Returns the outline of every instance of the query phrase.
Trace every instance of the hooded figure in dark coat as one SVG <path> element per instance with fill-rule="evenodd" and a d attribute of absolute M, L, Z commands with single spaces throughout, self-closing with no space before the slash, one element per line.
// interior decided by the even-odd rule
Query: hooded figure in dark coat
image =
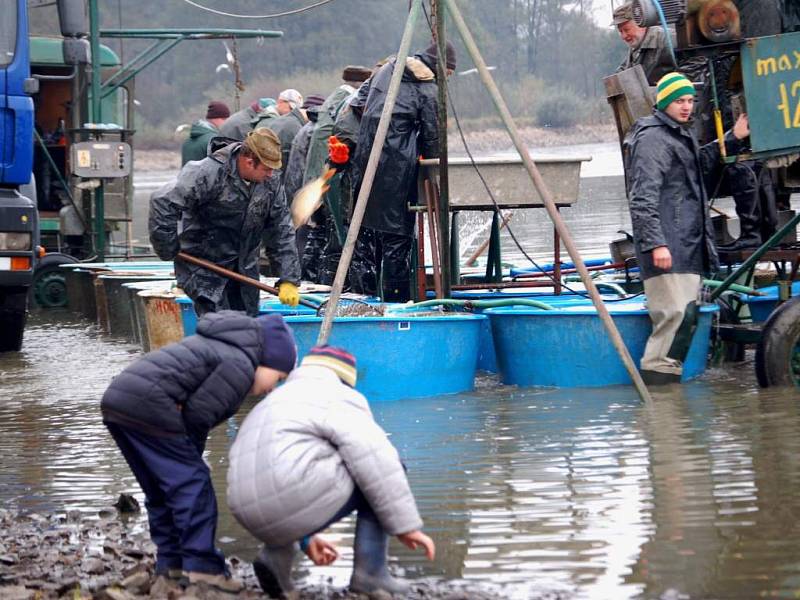
<path fill-rule="evenodd" d="M 363 284 L 356 291 L 369 294 L 377 293 L 377 282 L 382 270 L 384 301 L 407 301 L 410 297 L 410 256 L 413 239 L 414 214 L 407 209 L 408 204 L 416 204 L 418 165 L 419 157 L 438 158 L 437 99 L 436 71 L 437 45 L 432 45 L 423 52 L 407 59 L 398 94 L 370 194 L 363 223 L 365 236 L 374 235 L 371 256 L 360 256 L 354 260 L 360 264 L 372 265 L 373 272 L 364 277 L 354 277 Z M 357 100 L 365 98 L 355 154 L 352 160 L 354 188 L 357 198 L 388 91 L 395 61 L 390 59 L 359 90 Z M 447 71 L 455 69 L 455 51 L 448 43 L 447 60 Z"/>

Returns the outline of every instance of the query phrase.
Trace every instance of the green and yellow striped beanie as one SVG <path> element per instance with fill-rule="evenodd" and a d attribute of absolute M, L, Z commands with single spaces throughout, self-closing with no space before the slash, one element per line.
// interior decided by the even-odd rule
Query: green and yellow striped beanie
<path fill-rule="evenodd" d="M 672 72 L 663 76 L 657 83 L 657 100 L 656 105 L 659 110 L 663 111 L 675 100 L 680 97 L 688 94 L 695 95 L 695 90 L 691 81 L 682 74 L 677 72 Z"/>

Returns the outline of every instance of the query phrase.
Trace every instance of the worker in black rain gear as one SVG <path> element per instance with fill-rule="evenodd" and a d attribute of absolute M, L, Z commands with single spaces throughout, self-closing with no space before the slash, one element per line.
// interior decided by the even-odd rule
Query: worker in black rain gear
<path fill-rule="evenodd" d="M 357 262 L 373 271 L 352 277 L 353 286 L 358 279 L 376 287 L 357 291 L 369 294 L 377 294 L 377 281 L 382 281 L 382 298 L 386 301 L 404 302 L 410 299 L 410 261 L 414 230 L 414 213 L 408 210 L 408 204 L 416 204 L 417 192 L 418 161 L 420 157 L 431 158 L 438 157 L 437 102 L 437 87 L 435 77 L 437 54 L 437 46 L 433 44 L 423 52 L 407 59 L 397 97 L 370 194 L 363 223 L 365 230 L 372 230 L 375 240 L 371 248 L 356 248 L 360 255 Z M 382 66 L 358 92 L 366 97 L 355 154 L 352 160 L 356 196 L 357 198 L 388 91 L 395 62 L 394 58 Z M 452 72 L 456 65 L 454 47 L 447 43 L 447 72 Z"/>
<path fill-rule="evenodd" d="M 287 162 L 284 168 L 284 186 L 287 203 L 291 206 L 295 194 L 302 186 L 307 156 L 313 131 L 321 105 L 324 100 L 321 96 L 312 94 L 306 98 L 302 107 L 309 121 L 298 131 L 293 140 Z M 296 239 L 299 257 L 302 253 L 308 233 L 307 225 L 297 228 Z M 303 274 L 303 279 L 307 279 Z"/>
<path fill-rule="evenodd" d="M 154 193 L 150 201 L 149 228 L 152 246 L 162 260 L 174 260 L 179 251 L 213 262 L 222 267 L 255 279 L 259 277 L 259 251 L 264 231 L 265 250 L 272 263 L 277 263 L 280 272 L 279 287 L 281 302 L 295 307 L 299 301 L 298 285 L 300 271 L 294 231 L 282 186 L 279 181 L 281 163 L 280 144 L 274 132 L 264 127 L 250 133 L 242 143 L 219 139 L 221 147 L 215 147 L 216 139 L 211 142 L 212 154 L 200 162 L 189 162 L 180 172 L 177 179 Z M 254 316 L 258 314 L 259 292 L 257 288 L 236 282 L 202 267 L 176 260 L 175 271 L 178 284 L 193 301 L 198 314 L 225 309 L 240 310 Z M 178 232 L 179 220 L 183 229 Z"/>

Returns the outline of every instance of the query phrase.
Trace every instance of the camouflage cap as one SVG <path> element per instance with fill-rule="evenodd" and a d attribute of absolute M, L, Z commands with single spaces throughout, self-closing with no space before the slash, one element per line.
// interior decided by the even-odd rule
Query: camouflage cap
<path fill-rule="evenodd" d="M 615 9 L 612 14 L 613 19 L 612 26 L 617 26 L 629 21 L 633 20 L 633 2 L 626 2 Z"/>
<path fill-rule="evenodd" d="M 280 169 L 282 165 L 281 156 L 281 146 L 279 138 L 272 130 L 265 127 L 259 127 L 249 133 L 243 142 L 246 147 L 255 154 L 264 165 L 272 169 Z"/>

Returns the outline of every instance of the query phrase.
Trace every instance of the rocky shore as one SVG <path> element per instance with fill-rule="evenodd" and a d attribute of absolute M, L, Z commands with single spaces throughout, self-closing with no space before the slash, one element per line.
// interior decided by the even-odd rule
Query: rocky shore
<path fill-rule="evenodd" d="M 22 514 L 0 509 L 0 600 L 131 600 L 150 599 L 185 600 L 219 600 L 265 598 L 254 575 L 250 563 L 235 556 L 228 556 L 232 574 L 246 584 L 246 589 L 238 594 L 224 593 L 204 585 L 183 585 L 153 574 L 155 550 L 146 528 L 140 527 L 138 516 L 133 521 L 126 513 L 110 508 L 95 515 L 74 511 L 58 515 Z M 410 599 L 473 600 L 491 600 L 508 597 L 501 589 L 477 588 L 476 584 L 465 581 L 446 581 L 428 579 L 413 581 Z M 297 600 L 327 599 L 332 600 L 354 600 L 365 596 L 351 594 L 341 587 L 316 585 L 303 587 L 293 596 Z M 547 593 L 537 597 L 543 600 L 559 600 L 562 596 Z"/>

